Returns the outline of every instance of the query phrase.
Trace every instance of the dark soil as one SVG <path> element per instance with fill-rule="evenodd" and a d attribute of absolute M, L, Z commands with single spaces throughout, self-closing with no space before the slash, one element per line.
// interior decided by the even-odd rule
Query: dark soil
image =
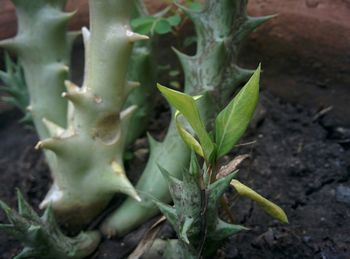
<path fill-rule="evenodd" d="M 327 121 L 322 117 L 315 120 L 315 113 L 307 111 L 301 107 L 284 102 L 264 91 L 259 115 L 242 143 L 256 140 L 255 144 L 239 147 L 225 160 L 230 160 L 234 155 L 247 153 L 251 154 L 251 159 L 242 165 L 239 175 L 241 180 L 284 208 L 291 224 L 283 225 L 273 220 L 253 203 L 245 199 L 236 199 L 235 194 L 231 191 L 227 194 L 232 201 L 232 210 L 236 218 L 236 222 L 249 227 L 250 231 L 245 232 L 231 238 L 218 253 L 217 258 L 348 258 L 350 243 L 350 208 L 350 200 L 341 196 L 349 185 L 350 173 L 349 138 L 345 129 L 338 128 L 334 125 L 326 125 Z M 15 188 L 19 188 L 36 208 L 46 191 L 49 180 L 47 168 L 40 153 L 33 148 L 36 138 L 33 131 L 16 122 L 19 116 L 12 111 L 1 115 L 0 185 L 1 199 L 11 206 L 16 207 Z M 105 240 L 92 258 L 124 258 L 132 251 L 152 222 L 152 221 L 122 239 Z M 21 248 L 17 242 L 0 232 L 0 244 L 1 258 L 10 258 Z M 169 226 L 164 225 L 161 235 L 170 238 L 174 234 Z M 143 158 L 134 158 L 141 166 Z M 6 221 L 2 212 L 0 217 L 1 223 Z"/>

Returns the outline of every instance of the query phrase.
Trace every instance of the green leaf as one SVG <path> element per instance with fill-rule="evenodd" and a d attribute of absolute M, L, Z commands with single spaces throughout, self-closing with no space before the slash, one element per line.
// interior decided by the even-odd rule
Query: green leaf
<path fill-rule="evenodd" d="M 179 111 L 187 120 L 197 135 L 200 141 L 201 146 L 203 150 L 206 160 L 210 160 L 215 148 L 215 147 L 208 133 L 205 128 L 204 124 L 200 116 L 199 110 L 197 106 L 194 98 L 186 94 L 170 89 L 158 84 L 158 88 L 163 95 L 165 96 L 169 103 Z"/>
<path fill-rule="evenodd" d="M 135 32 L 143 35 L 147 35 L 151 34 L 152 29 L 153 27 L 153 23 L 148 23 L 150 24 L 144 24 L 139 26 L 132 30 Z"/>
<path fill-rule="evenodd" d="M 156 23 L 154 27 L 154 31 L 159 34 L 165 34 L 171 31 L 171 24 L 165 19 L 159 19 Z"/>
<path fill-rule="evenodd" d="M 187 233 L 194 221 L 193 218 L 187 217 L 185 217 L 185 220 L 182 226 L 181 227 L 180 231 L 179 236 L 185 243 L 190 244 L 190 241 L 189 241 Z"/>
<path fill-rule="evenodd" d="M 176 228 L 177 224 L 177 217 L 175 208 L 172 207 L 167 204 L 160 202 L 156 200 L 153 200 L 153 201 L 159 209 L 161 212 L 167 219 L 171 225 L 175 228 Z"/>
<path fill-rule="evenodd" d="M 231 102 L 227 105 L 225 109 L 220 112 L 216 119 L 215 125 L 216 127 L 216 140 L 218 157 L 221 157 L 230 151 L 237 142 L 241 137 L 247 128 L 251 119 L 253 115 L 257 104 L 259 93 L 260 65 L 250 79 Z"/>
<path fill-rule="evenodd" d="M 230 224 L 219 219 L 216 226 L 215 231 L 209 233 L 209 238 L 210 240 L 221 241 L 243 230 L 249 230 L 245 227 L 240 225 Z"/>
<path fill-rule="evenodd" d="M 156 19 L 155 17 L 151 16 L 142 16 L 144 17 L 140 17 L 133 19 L 132 19 L 130 23 L 133 29 L 140 26 L 147 24 L 152 24 Z"/>
<path fill-rule="evenodd" d="M 282 208 L 262 196 L 247 186 L 243 184 L 237 180 L 233 180 L 232 179 L 231 184 L 241 196 L 244 196 L 249 198 L 254 201 L 265 210 L 268 214 L 274 218 L 275 218 L 284 223 L 288 223 L 288 219 L 286 214 L 285 213 Z"/>
<path fill-rule="evenodd" d="M 181 124 L 178 117 L 181 114 L 177 111 L 175 114 L 175 118 L 176 126 L 177 129 L 179 134 L 183 140 L 191 149 L 192 150 L 202 157 L 204 157 L 203 149 L 202 148 L 199 142 L 187 131 L 185 129 Z"/>
<path fill-rule="evenodd" d="M 198 160 L 195 153 L 192 150 L 191 155 L 189 171 L 190 174 L 196 177 L 198 177 L 200 173 L 200 166 L 198 162 Z"/>
<path fill-rule="evenodd" d="M 166 19 L 170 24 L 171 26 L 175 26 L 179 25 L 181 21 L 181 17 L 178 15 L 175 15 L 171 16 Z"/>
<path fill-rule="evenodd" d="M 134 31 L 141 34 L 149 34 L 151 31 L 153 27 L 155 22 L 156 22 L 156 18 L 152 16 L 146 16 L 137 18 L 131 20 L 131 25 Z"/>
<path fill-rule="evenodd" d="M 202 7 L 202 4 L 198 3 L 192 3 L 189 5 L 189 9 L 193 11 L 201 11 Z"/>

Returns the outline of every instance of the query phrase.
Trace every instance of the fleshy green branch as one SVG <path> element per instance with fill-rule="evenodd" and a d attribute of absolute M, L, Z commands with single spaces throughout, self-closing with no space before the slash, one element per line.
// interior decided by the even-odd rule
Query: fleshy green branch
<path fill-rule="evenodd" d="M 54 137 L 39 142 L 37 147 L 51 150 L 55 153 L 57 162 L 56 171 L 54 171 L 54 185 L 41 205 L 43 207 L 52 202 L 53 207 L 60 217 L 73 224 L 80 224 L 88 222 L 100 212 L 107 204 L 115 192 L 121 192 L 131 196 L 138 201 L 141 201 L 134 188 L 126 177 L 123 164 L 123 154 L 129 120 L 135 108 L 135 105 L 123 110 L 124 103 L 131 90 L 139 85 L 137 83 L 127 81 L 127 70 L 132 48 L 134 42 L 147 39 L 147 37 L 132 32 L 128 24 L 133 5 L 130 1 L 118 0 L 103 2 L 90 0 L 90 24 L 91 32 L 83 27 L 83 35 L 86 52 L 86 60 L 84 80 L 81 89 L 70 82 L 66 82 L 67 91 L 62 96 L 69 100 L 73 105 L 72 117 L 66 129 L 59 129 Z"/>
<path fill-rule="evenodd" d="M 0 207 L 6 214 L 10 224 L 0 224 L 0 230 L 1 230 L 14 237 L 23 243 L 25 247 L 18 255 L 13 258 L 18 259 L 31 258 L 44 259 L 75 259 L 84 258 L 92 253 L 97 247 L 100 241 L 100 235 L 97 231 L 81 232 L 77 237 L 68 237 L 61 232 L 53 214 L 51 206 L 48 206 L 41 218 L 37 214 L 25 200 L 20 192 L 17 192 L 18 204 L 18 213 L 10 208 L 4 203 L 0 201 Z"/>
<path fill-rule="evenodd" d="M 52 0 L 48 1 L 42 0 L 31 1 L 25 0 L 12 0 L 16 7 L 16 11 L 18 19 L 18 33 L 14 38 L 5 40 L 0 42 L 0 47 L 4 47 L 9 50 L 16 53 L 21 66 L 23 66 L 26 81 L 30 94 L 30 110 L 40 138 L 45 138 L 50 136 L 42 120 L 44 118 L 54 122 L 62 127 L 66 125 L 67 102 L 60 95 L 64 89 L 63 81 L 68 78 L 68 67 L 70 55 L 71 44 L 71 40 L 66 31 L 66 25 L 74 13 L 63 13 L 63 8 L 65 4 L 66 0 Z"/>
<path fill-rule="evenodd" d="M 134 45 L 128 71 L 128 80 L 140 82 L 140 86 L 131 92 L 124 106 L 128 107 L 136 104 L 137 109 L 132 116 L 129 124 L 126 145 L 132 144 L 137 138 L 144 134 L 152 113 L 155 103 L 153 99 L 155 93 L 156 77 L 157 72 L 154 60 L 154 38 L 149 39 L 151 40 L 138 42 Z M 148 14 L 145 8 L 144 8 L 142 0 L 135 0 L 134 3 L 136 7 L 136 17 L 142 17 Z"/>
<path fill-rule="evenodd" d="M 68 72 L 67 61 L 72 35 L 66 33 L 65 26 L 72 15 L 62 12 L 66 0 L 14 0 L 20 25 L 17 36 L 0 44 L 16 51 L 23 66 L 31 97 L 31 107 L 35 124 L 39 132 L 40 140 L 35 147 L 46 150 L 54 184 L 39 207 L 44 208 L 50 204 L 61 222 L 68 225 L 79 227 L 89 222 L 103 210 L 115 193 L 119 192 L 129 195 L 140 202 L 140 198 L 126 176 L 123 163 L 123 155 L 130 117 L 136 107 L 123 108 L 129 93 L 140 84 L 126 80 L 133 43 L 149 38 L 131 31 L 129 24 L 134 5 L 132 1 L 120 0 L 101 1 L 89 0 L 91 33 L 86 27 L 82 31 L 85 48 L 85 71 L 83 85 L 79 87 L 66 80 Z M 67 99 L 69 104 L 69 109 L 67 109 Z"/>
<path fill-rule="evenodd" d="M 209 124 L 212 119 L 212 115 L 226 104 L 229 98 L 236 89 L 252 75 L 252 71 L 241 68 L 237 64 L 238 52 L 243 42 L 252 30 L 272 17 L 255 18 L 247 16 L 246 12 L 247 0 L 207 0 L 201 11 L 190 10 L 185 7 L 180 6 L 193 21 L 197 36 L 197 53 L 192 57 L 176 51 L 183 67 L 185 78 L 185 92 L 191 95 L 203 95 L 200 104 L 200 112 Z M 176 132 L 175 123 L 172 122 L 163 142 L 155 145 L 151 141 L 150 157 L 140 179 L 136 185 L 136 189 L 146 193 L 164 202 L 170 202 L 169 191 L 156 164 L 160 164 L 175 177 L 181 177 L 183 168 L 187 168 L 191 154 Z M 128 198 L 101 226 L 102 232 L 108 235 L 123 235 L 141 224 L 158 213 L 157 209 L 146 196 L 143 202 L 139 204 Z M 166 150 L 171 150 L 167 155 Z"/>

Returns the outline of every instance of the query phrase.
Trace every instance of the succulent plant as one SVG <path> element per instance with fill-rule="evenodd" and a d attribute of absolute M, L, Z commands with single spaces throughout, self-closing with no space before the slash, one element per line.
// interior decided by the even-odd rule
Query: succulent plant
<path fill-rule="evenodd" d="M 192 95 L 203 95 L 199 107 L 205 123 L 212 123 L 214 113 L 225 105 L 234 91 L 251 76 L 253 71 L 244 69 L 237 65 L 238 52 L 243 42 L 252 30 L 272 17 L 249 17 L 246 13 L 247 0 L 207 0 L 200 11 L 178 5 L 190 18 L 195 26 L 197 37 L 197 50 L 195 56 L 188 56 L 176 50 L 175 51 L 181 62 L 185 77 L 185 93 Z M 149 136 L 150 155 L 146 166 L 136 186 L 143 200 L 141 204 L 128 198 L 115 212 L 106 219 L 101 228 L 106 235 L 122 235 L 133 229 L 158 213 L 158 209 L 152 202 L 148 195 L 141 195 L 146 193 L 165 203 L 170 202 L 171 198 L 166 183 L 157 165 L 159 164 L 175 177 L 181 178 L 183 168 L 187 168 L 190 158 L 190 152 L 188 148 L 181 140 L 177 133 L 173 115 L 167 134 L 162 142 L 158 142 Z"/>
<path fill-rule="evenodd" d="M 123 163 L 123 156 L 130 118 L 136 107 L 132 106 L 122 109 L 129 94 L 139 83 L 127 81 L 128 66 L 134 42 L 147 39 L 148 37 L 134 33 L 130 29 L 129 22 L 134 6 L 133 1 L 120 0 L 106 1 L 89 0 L 91 33 L 86 27 L 82 31 L 85 48 L 85 71 L 83 84 L 80 88 L 68 80 L 68 64 L 71 42 L 71 38 L 66 31 L 66 25 L 73 14 L 62 12 L 66 0 L 12 0 L 16 6 L 19 23 L 19 30 L 15 38 L 2 41 L 0 45 L 14 51 L 24 69 L 25 78 L 29 88 L 31 113 L 40 138 L 36 148 L 45 149 L 54 184 L 39 207 L 44 208 L 51 204 L 59 220 L 65 224 L 78 227 L 89 222 L 102 211 L 116 192 L 126 193 L 140 202 L 140 198 L 125 174 Z"/>
<path fill-rule="evenodd" d="M 68 34 L 65 28 L 73 13 L 66 13 L 62 11 L 65 4 L 66 0 L 52 0 L 48 1 L 42 0 L 31 1 L 25 0 L 12 0 L 16 7 L 16 11 L 18 19 L 18 34 L 13 38 L 4 40 L 0 42 L 0 47 L 3 47 L 17 54 L 19 63 L 23 68 L 26 81 L 30 95 L 30 104 L 29 109 L 31 113 L 40 138 L 48 137 L 49 133 L 42 120 L 45 118 L 56 123 L 62 127 L 66 125 L 67 102 L 60 96 L 64 89 L 63 81 L 68 78 L 68 67 L 69 63 L 71 46 L 76 34 Z M 50 110 L 46 107 L 55 107 Z"/>
<path fill-rule="evenodd" d="M 232 173 L 209 185 L 207 189 L 201 189 L 199 185 L 200 168 L 196 165 L 198 161 L 193 161 L 189 171 L 184 170 L 183 175 L 183 180 L 181 181 L 171 176 L 166 170 L 162 169 L 162 174 L 167 180 L 174 205 L 172 206 L 159 202 L 155 201 L 164 216 L 165 215 L 169 222 L 174 228 L 179 238 L 179 242 L 175 249 L 180 258 L 199 258 L 202 252 L 207 256 L 211 256 L 221 246 L 223 241 L 228 237 L 246 228 L 242 226 L 228 223 L 221 220 L 218 215 L 218 207 L 219 201 L 224 192 L 230 185 L 230 181 L 235 177 L 236 173 Z M 203 230 L 203 223 L 207 226 Z M 195 155 L 192 160 L 196 160 Z"/>
<path fill-rule="evenodd" d="M 140 87 L 133 90 L 128 97 L 124 106 L 126 108 L 133 105 L 138 107 L 132 116 L 129 123 L 128 132 L 126 143 L 127 145 L 131 144 L 139 137 L 144 134 L 149 122 L 155 103 L 153 99 L 152 99 L 156 93 L 156 78 L 157 72 L 154 54 L 154 38 L 150 38 L 150 40 L 137 42 L 134 44 L 128 71 L 128 76 L 129 80 L 140 82 Z M 141 0 L 135 0 L 134 3 L 136 7 L 136 12 L 134 16 L 137 18 L 146 16 L 148 13 Z"/>
<path fill-rule="evenodd" d="M 10 224 L 0 224 L 0 230 L 3 231 L 21 241 L 25 247 L 18 255 L 13 258 L 18 259 L 26 258 L 49 259 L 75 259 L 84 258 L 93 252 L 97 247 L 100 241 L 100 234 L 96 231 L 81 232 L 77 237 L 69 237 L 62 233 L 55 219 L 51 206 L 47 207 L 41 218 L 24 199 L 20 191 L 17 191 L 18 205 L 18 213 L 7 206 L 4 202 L 0 201 L 0 207 L 6 214 Z"/>
<path fill-rule="evenodd" d="M 197 108 L 198 97 L 194 98 L 186 94 L 158 85 L 159 89 L 176 110 L 176 120 L 178 132 L 182 139 L 192 150 L 191 162 L 188 170 L 184 170 L 182 181 L 174 177 L 159 165 L 163 175 L 167 180 L 174 205 L 173 207 L 154 199 L 156 204 L 177 232 L 178 242 L 169 242 L 165 249 L 165 258 L 173 258 L 174 253 L 181 258 L 211 258 L 226 238 L 244 229 L 244 226 L 230 224 L 219 219 L 218 214 L 219 201 L 225 205 L 230 214 L 228 203 L 222 196 L 226 188 L 231 185 L 236 189 L 239 194 L 251 198 L 264 208 L 267 213 L 285 223 L 289 222 L 287 216 L 281 208 L 263 197 L 237 180 L 233 180 L 236 174 L 233 167 L 228 172 L 224 173 L 218 168 L 219 160 L 231 150 L 246 130 L 253 116 L 258 100 L 259 93 L 260 65 L 250 79 L 240 91 L 216 117 L 214 129 L 208 131 Z M 202 157 L 203 165 L 200 167 L 196 156 Z"/>
<path fill-rule="evenodd" d="M 14 106 L 20 110 L 24 115 L 20 122 L 30 123 L 32 119 L 30 114 L 27 110 L 29 103 L 29 95 L 26 84 L 22 67 L 17 63 L 12 60 L 8 53 L 5 53 L 5 71 L 0 71 L 0 79 L 4 84 L 0 91 L 6 92 L 7 96 L 2 96 L 1 101 Z"/>

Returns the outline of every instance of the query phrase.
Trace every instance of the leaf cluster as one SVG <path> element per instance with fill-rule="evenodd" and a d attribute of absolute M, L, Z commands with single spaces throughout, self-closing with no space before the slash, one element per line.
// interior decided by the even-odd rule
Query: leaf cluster
<path fill-rule="evenodd" d="M 150 35 L 158 34 L 160 35 L 169 33 L 176 29 L 186 18 L 183 14 L 182 10 L 177 7 L 177 5 L 172 3 L 174 1 L 163 1 L 168 5 L 163 10 L 153 15 L 147 15 L 135 18 L 131 20 L 131 25 L 134 31 L 141 34 Z M 187 0 L 184 4 L 191 10 L 197 11 L 201 9 L 201 4 L 191 0 Z"/>
<path fill-rule="evenodd" d="M 199 110 L 196 104 L 197 97 L 193 97 L 189 95 L 158 85 L 159 89 L 173 107 L 177 110 L 176 119 L 177 126 L 180 135 L 186 144 L 199 155 L 203 157 L 207 163 L 215 161 L 227 154 L 234 146 L 241 137 L 247 128 L 252 117 L 258 100 L 259 90 L 260 65 L 253 75 L 243 88 L 239 92 L 236 96 L 218 115 L 215 122 L 215 127 L 213 132 L 207 132 L 204 121 L 201 118 Z M 192 129 L 193 134 L 187 130 L 179 120 L 179 116 L 184 116 Z"/>
<path fill-rule="evenodd" d="M 21 241 L 26 247 L 13 259 L 34 258 L 61 259 L 77 259 L 84 258 L 95 250 L 100 240 L 100 235 L 96 232 L 81 233 L 76 237 L 72 238 L 67 236 L 62 233 L 55 219 L 51 205 L 45 211 L 41 218 L 25 200 L 19 189 L 17 192 L 18 206 L 18 212 L 7 206 L 4 202 L 0 201 L 0 207 L 6 214 L 10 224 L 0 224 L 0 229 L 10 235 Z"/>
<path fill-rule="evenodd" d="M 218 160 L 229 152 L 235 145 L 245 132 L 253 115 L 258 101 L 260 72 L 260 65 L 247 83 L 224 109 L 217 115 L 213 132 L 208 132 L 204 122 L 201 118 L 196 102 L 202 97 L 195 97 L 158 85 L 159 89 L 171 105 L 176 109 L 175 118 L 178 132 L 182 139 L 192 149 L 192 156 L 189 170 L 184 170 L 182 181 L 172 176 L 164 168 L 160 167 L 162 173 L 168 183 L 174 206 L 172 207 L 158 201 L 154 201 L 178 234 L 177 245 L 169 245 L 166 257 L 171 258 L 170 254 L 180 253 L 182 258 L 199 258 L 204 257 L 209 258 L 226 238 L 246 228 L 242 226 L 228 223 L 221 220 L 218 215 L 218 204 L 224 192 L 230 185 L 236 189 L 239 194 L 255 201 L 270 215 L 285 223 L 289 222 L 287 216 L 281 208 L 260 195 L 237 180 L 233 180 L 237 172 L 231 172 L 221 177 L 216 177 L 219 173 L 217 169 Z M 204 164 L 200 168 L 197 156 L 204 158 Z"/>
<path fill-rule="evenodd" d="M 3 102 L 16 107 L 25 115 L 21 120 L 23 122 L 32 122 L 31 114 L 27 110 L 29 103 L 29 95 L 27 87 L 24 76 L 24 73 L 22 68 L 19 64 L 12 60 L 9 54 L 5 52 L 5 59 L 4 57 L 5 65 L 5 70 L 0 72 L 0 80 L 3 82 L 4 86 L 0 88 L 0 91 L 6 92 L 7 96 L 2 96 L 1 99 Z"/>

